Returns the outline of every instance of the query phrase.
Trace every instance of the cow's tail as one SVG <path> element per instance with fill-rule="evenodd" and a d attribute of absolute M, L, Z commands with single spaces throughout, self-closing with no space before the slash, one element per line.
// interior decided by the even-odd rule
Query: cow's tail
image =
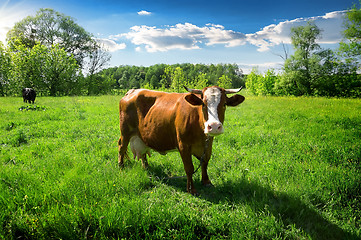
<path fill-rule="evenodd" d="M 125 158 L 130 159 L 128 153 L 128 148 L 129 140 L 130 139 L 126 140 L 126 136 L 127 137 L 124 133 L 123 130 L 125 130 L 125 125 L 124 114 L 121 110 L 121 108 L 119 108 L 119 112 L 120 128 L 120 137 L 118 141 L 119 153 L 119 163 Z M 128 141 L 128 142 L 124 142 L 122 141 Z"/>
<path fill-rule="evenodd" d="M 119 152 L 119 156 L 120 158 L 122 154 L 124 159 L 125 158 L 130 159 L 128 152 L 128 148 L 127 146 L 123 149 L 121 149 L 122 140 L 120 137 L 118 141 Z"/>

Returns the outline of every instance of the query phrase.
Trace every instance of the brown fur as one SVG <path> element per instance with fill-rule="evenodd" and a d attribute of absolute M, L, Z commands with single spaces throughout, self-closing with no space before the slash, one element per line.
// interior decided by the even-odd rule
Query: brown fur
<path fill-rule="evenodd" d="M 118 162 L 121 167 L 124 165 L 124 158 L 126 157 L 127 147 L 131 137 L 137 135 L 141 138 L 145 145 L 161 153 L 176 149 L 180 152 L 187 178 L 187 191 L 193 194 L 196 193 L 192 178 L 194 167 L 192 161 L 192 155 L 199 158 L 204 154 L 205 148 L 205 142 L 207 137 L 204 133 L 204 124 L 207 119 L 206 108 L 207 103 L 202 101 L 201 96 L 188 93 L 181 94 L 177 93 L 169 93 L 138 89 L 140 90 L 131 90 L 121 99 L 119 104 L 120 118 L 120 125 L 121 135 L 119 141 L 119 157 Z M 238 95 L 228 98 L 222 88 L 222 95 L 221 102 L 218 107 L 219 120 L 223 123 L 224 119 L 225 105 L 237 105 L 245 100 L 243 96 Z M 211 156 L 212 149 L 213 137 L 211 137 L 205 153 L 205 157 L 202 166 L 202 183 L 205 185 L 211 185 L 207 172 L 208 163 Z M 147 165 L 146 153 L 141 156 L 143 165 Z"/>

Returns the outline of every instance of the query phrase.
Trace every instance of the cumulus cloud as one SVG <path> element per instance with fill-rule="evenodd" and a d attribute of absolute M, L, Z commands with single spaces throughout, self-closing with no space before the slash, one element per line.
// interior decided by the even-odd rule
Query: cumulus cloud
<path fill-rule="evenodd" d="M 160 28 L 145 26 L 146 25 L 132 27 L 130 32 L 125 34 L 121 34 L 115 37 L 125 37 L 131 40 L 132 43 L 136 45 L 145 45 L 145 49 L 149 52 L 166 51 L 173 49 L 199 49 L 202 44 L 208 45 L 221 44 L 228 46 L 233 46 L 245 44 L 245 35 L 231 30 L 225 30 L 223 26 L 211 24 L 208 24 L 202 28 L 190 23 L 186 23 L 184 24 L 177 24 L 174 26 L 168 26 L 165 28 Z"/>
<path fill-rule="evenodd" d="M 138 15 L 140 15 L 147 16 L 152 14 L 153 13 L 143 10 L 142 10 L 138 12 L 137 11 Z"/>
<path fill-rule="evenodd" d="M 341 33 L 343 24 L 343 18 L 346 11 L 338 11 L 325 14 L 324 16 L 319 16 L 307 18 L 299 18 L 292 20 L 283 21 L 277 24 L 273 24 L 266 26 L 258 32 L 245 34 L 240 32 L 225 29 L 222 25 L 209 24 L 200 27 L 190 23 L 178 24 L 171 26 L 167 26 L 160 28 L 152 26 L 133 26 L 130 32 L 113 36 L 116 39 L 124 37 L 128 39 L 134 44 L 138 46 L 143 45 L 148 52 L 166 51 L 174 49 L 183 49 L 188 50 L 195 49 L 199 49 L 205 46 L 210 46 L 218 44 L 222 44 L 226 47 L 234 47 L 249 44 L 257 46 L 259 52 L 267 51 L 274 46 L 283 43 L 291 43 L 290 34 L 291 36 L 291 28 L 304 25 L 309 21 L 313 21 L 322 31 L 322 37 L 318 43 L 339 43 L 342 37 Z"/>
<path fill-rule="evenodd" d="M 127 48 L 125 43 L 117 43 L 113 40 L 109 39 L 104 39 L 98 38 L 96 39 L 95 39 L 104 49 L 110 52 L 113 52 Z"/>
<path fill-rule="evenodd" d="M 257 46 L 259 51 L 266 51 L 270 49 L 270 47 L 283 43 L 291 43 L 290 34 L 291 36 L 291 29 L 294 27 L 303 26 L 309 21 L 313 22 L 322 30 L 321 35 L 321 39 L 318 40 L 319 43 L 331 44 L 340 42 L 342 38 L 343 25 L 343 21 L 346 11 L 337 11 L 335 12 L 326 13 L 326 15 L 307 18 L 296 18 L 298 19 L 284 21 L 277 24 L 273 24 L 265 27 L 261 30 L 255 33 L 249 34 L 246 35 L 249 42 L 250 43 Z"/>

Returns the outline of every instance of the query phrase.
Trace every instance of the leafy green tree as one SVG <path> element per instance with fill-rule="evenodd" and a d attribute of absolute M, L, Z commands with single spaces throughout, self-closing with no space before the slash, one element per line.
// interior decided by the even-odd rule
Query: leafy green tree
<path fill-rule="evenodd" d="M 7 40 L 12 49 L 16 44 L 20 44 L 30 48 L 34 47 L 38 42 L 50 48 L 54 45 L 58 44 L 60 48 L 65 50 L 65 52 L 74 56 L 80 66 L 82 66 L 85 57 L 94 50 L 92 42 L 94 42 L 91 34 L 86 31 L 76 23 L 74 19 L 47 7 L 46 9 L 40 9 L 35 16 L 29 16 L 18 22 L 15 25 L 7 34 Z"/>
<path fill-rule="evenodd" d="M 7 91 L 6 91 L 9 84 L 9 76 L 10 72 L 11 60 L 10 55 L 5 47 L 0 40 L 0 96 L 4 96 L 5 95 Z"/>
<path fill-rule="evenodd" d="M 171 84 L 172 89 L 178 92 L 181 92 L 183 90 L 183 86 L 188 84 L 187 83 L 185 76 L 185 75 L 182 68 L 181 67 L 177 67 L 173 70 L 172 77 L 172 86 Z"/>
<path fill-rule="evenodd" d="M 303 76 L 299 76 L 300 73 L 297 71 L 288 71 L 290 72 L 285 72 L 279 76 L 275 84 L 275 94 L 280 95 L 295 95 L 293 96 L 301 95 L 301 94 L 297 86 L 297 79 L 298 79 Z"/>
<path fill-rule="evenodd" d="M 198 89 L 202 89 L 208 86 L 209 86 L 209 81 L 206 73 L 199 73 L 196 79 L 194 88 Z"/>
<path fill-rule="evenodd" d="M 252 94 L 257 95 L 258 95 L 258 91 L 257 91 L 259 84 L 259 76 L 260 74 L 257 68 L 253 68 L 251 72 L 247 76 L 245 85 L 248 90 L 251 91 Z"/>
<path fill-rule="evenodd" d="M 98 72 L 105 67 L 108 63 L 111 57 L 111 56 L 108 51 L 103 50 L 101 46 L 96 42 L 94 42 L 96 41 L 92 42 L 92 47 L 93 51 L 88 55 L 89 60 L 85 66 L 85 69 L 88 74 L 87 78 L 86 79 L 87 83 L 85 83 L 89 86 L 94 85 L 99 85 L 99 81 L 104 78 L 95 76 L 95 73 Z M 104 92 L 102 88 L 98 87 L 97 88 L 93 88 L 90 90 L 91 88 L 88 88 L 88 94 L 97 94 L 101 92 Z M 93 85 L 92 81 L 97 81 L 97 83 Z M 109 85 L 108 81 L 106 84 L 103 80 L 104 84 L 105 85 Z M 99 91 L 96 90 L 98 89 Z"/>
<path fill-rule="evenodd" d="M 273 69 L 268 69 L 265 74 L 263 79 L 264 83 L 263 85 L 264 89 L 263 95 L 273 95 L 275 94 L 274 87 L 275 89 L 275 84 L 277 80 L 277 77 Z"/>
<path fill-rule="evenodd" d="M 90 82 L 88 78 L 85 79 L 85 85 L 87 88 L 87 94 L 89 95 L 93 95 L 106 94 L 110 93 L 113 87 L 114 82 L 115 82 L 112 76 L 110 77 L 108 77 L 102 74 L 95 74 L 92 78 Z"/>
<path fill-rule="evenodd" d="M 314 76 L 315 69 L 319 63 L 320 63 L 321 59 L 317 52 L 321 47 L 315 42 L 320 36 L 320 30 L 313 22 L 308 22 L 306 26 L 302 26 L 296 27 L 291 29 L 291 37 L 292 43 L 295 49 L 295 53 L 291 57 L 286 60 L 284 65 L 285 73 L 291 76 L 297 76 L 297 79 L 294 79 L 296 86 L 298 90 L 297 94 L 300 95 L 306 94 L 307 95 L 311 95 L 312 91 Z M 291 73 L 293 72 L 297 72 L 297 74 Z"/>
<path fill-rule="evenodd" d="M 48 90 L 51 96 L 62 95 L 78 94 L 81 84 L 79 81 L 78 75 L 79 71 L 80 71 L 76 61 L 72 56 L 68 56 L 67 52 L 62 49 L 59 45 L 56 45 L 51 48 L 47 52 L 45 64 L 43 74 L 44 72 L 44 78 L 43 82 Z"/>
<path fill-rule="evenodd" d="M 129 87 L 130 72 L 126 69 L 125 68 L 122 72 L 121 78 L 118 80 L 120 88 L 123 89 L 128 89 Z"/>
<path fill-rule="evenodd" d="M 30 49 L 20 43 L 17 43 L 14 50 L 11 55 L 11 63 L 9 85 L 9 94 L 16 95 L 20 93 L 22 88 L 27 87 L 35 88 L 38 92 L 44 86 L 40 86 L 42 75 L 42 69 L 45 62 L 46 52 L 47 48 L 42 45 L 38 44 L 34 46 Z"/>
<path fill-rule="evenodd" d="M 152 88 L 159 88 L 160 85 L 159 84 L 160 82 L 157 76 L 156 75 L 152 75 L 150 82 L 151 89 Z"/>
<path fill-rule="evenodd" d="M 20 93 L 22 88 L 27 87 L 35 88 L 39 93 L 48 94 L 52 96 L 74 94 L 77 90 L 79 93 L 79 68 L 75 59 L 62 49 L 57 45 L 49 48 L 37 42 L 31 49 L 21 44 L 15 44 L 15 50 L 11 55 L 12 66 L 11 67 L 10 74 L 11 74 L 9 83 L 10 87 L 10 92 L 14 95 Z"/>
<path fill-rule="evenodd" d="M 164 74 L 162 76 L 161 81 L 161 85 L 165 88 L 170 88 L 172 83 L 173 72 L 173 68 L 172 66 L 168 66 L 164 68 Z"/>
<path fill-rule="evenodd" d="M 114 81 L 118 83 L 116 88 L 120 88 L 127 89 L 138 86 L 142 87 L 147 86 L 148 88 L 165 89 L 171 89 L 175 91 L 182 91 L 183 89 L 182 84 L 187 84 L 187 86 L 201 88 L 212 85 L 216 85 L 219 79 L 223 75 L 227 76 L 227 80 L 231 80 L 232 87 L 238 87 L 244 85 L 244 82 L 242 72 L 236 64 L 221 64 L 215 65 L 193 64 L 186 63 L 182 64 L 177 64 L 173 65 L 159 64 L 148 67 L 126 66 L 121 66 L 114 68 L 104 69 L 98 73 L 108 77 L 113 76 Z"/>
<path fill-rule="evenodd" d="M 267 70 L 265 74 L 263 75 L 259 72 L 257 68 L 253 68 L 251 72 L 247 77 L 246 82 L 246 86 L 253 94 L 258 95 L 274 95 L 275 93 L 275 86 L 278 79 L 273 69 L 271 69 Z"/>
<path fill-rule="evenodd" d="M 217 83 L 218 86 L 226 89 L 232 88 L 232 80 L 227 76 L 223 74 L 220 78 L 219 76 L 219 79 Z"/>
<path fill-rule="evenodd" d="M 350 57 L 360 58 L 361 54 L 361 9 L 358 8 L 355 4 L 350 10 L 346 12 L 345 23 L 345 29 L 343 33 L 343 35 L 347 40 L 345 43 L 344 41 L 340 43 L 340 50 L 345 56 Z"/>

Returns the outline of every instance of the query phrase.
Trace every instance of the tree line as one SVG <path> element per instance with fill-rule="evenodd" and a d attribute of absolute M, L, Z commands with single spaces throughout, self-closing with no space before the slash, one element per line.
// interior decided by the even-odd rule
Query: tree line
<path fill-rule="evenodd" d="M 347 28 L 344 33 L 345 38 L 348 42 L 341 42 L 339 48 L 335 51 L 328 49 L 322 49 L 316 40 L 320 38 L 321 30 L 312 22 L 308 22 L 306 26 L 300 26 L 291 29 L 291 39 L 294 50 L 294 54 L 289 57 L 286 55 L 282 73 L 276 74 L 272 69 L 263 74 L 256 69 L 253 69 L 246 79 L 246 86 L 254 95 L 292 95 L 299 96 L 303 95 L 312 96 L 345 97 L 361 97 L 361 77 L 358 73 L 359 68 L 360 46 L 360 35 L 356 34 L 355 30 L 349 31 L 352 27 L 356 28 L 361 22 L 361 11 L 355 8 L 347 13 Z M 359 22 L 353 21 L 354 15 L 358 15 Z"/>
<path fill-rule="evenodd" d="M 207 86 L 216 85 L 226 88 L 240 87 L 245 84 L 244 80 L 245 78 L 241 70 L 236 64 L 221 64 L 213 65 L 183 63 L 171 65 L 163 64 L 157 64 L 149 67 L 135 66 L 122 66 L 105 69 L 96 74 L 100 86 L 107 79 L 111 79 L 112 88 L 117 89 L 145 88 L 152 89 L 169 90 L 179 92 L 183 91 L 183 84 L 193 88 L 201 89 Z"/>
<path fill-rule="evenodd" d="M 249 75 L 244 75 L 241 69 L 235 64 L 192 64 L 188 63 L 171 65 L 159 64 L 147 67 L 137 66 L 124 66 L 105 68 L 110 59 L 110 55 L 96 40 L 92 35 L 75 23 L 74 19 L 51 9 L 40 9 L 35 16 L 29 16 L 17 23 L 7 34 L 7 45 L 0 44 L 0 96 L 19 95 L 23 87 L 32 87 L 41 95 L 59 96 L 66 95 L 85 95 L 108 94 L 117 90 L 124 90 L 132 88 L 144 88 L 166 90 L 179 92 L 183 90 L 182 85 L 200 89 L 212 85 L 216 85 L 226 88 L 237 88 L 245 85 L 249 91 L 256 95 L 273 95 L 361 97 L 361 78 L 359 74 L 359 59 L 361 55 L 361 31 L 359 27 L 361 23 L 361 10 L 355 6 L 346 13 L 344 39 L 337 50 L 322 49 L 317 42 L 321 36 L 321 30 L 313 22 L 309 22 L 305 25 L 291 29 L 291 37 L 294 54 L 290 56 L 285 52 L 283 70 L 277 74 L 272 68 L 263 73 L 259 72 L 255 67 Z"/>

